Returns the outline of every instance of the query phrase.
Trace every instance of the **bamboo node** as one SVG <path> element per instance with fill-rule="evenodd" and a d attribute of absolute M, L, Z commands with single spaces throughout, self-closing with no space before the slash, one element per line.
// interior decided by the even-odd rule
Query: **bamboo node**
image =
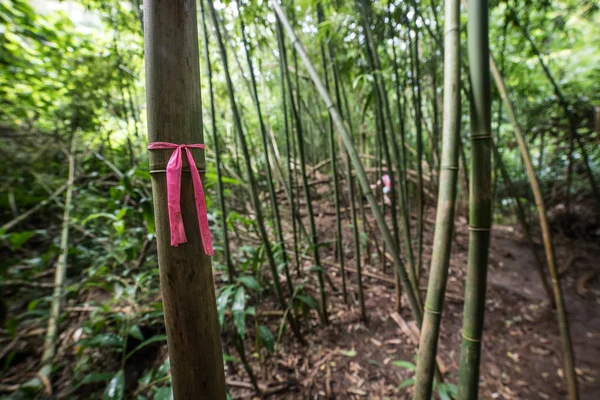
<path fill-rule="evenodd" d="M 475 343 L 480 343 L 481 341 L 481 339 L 474 339 L 467 336 L 461 330 L 461 334 L 462 338 L 470 342 Z"/>
<path fill-rule="evenodd" d="M 155 170 L 150 170 L 149 173 L 151 174 L 166 173 L 166 169 L 153 169 Z M 205 173 L 206 173 L 206 168 L 197 168 L 198 172 L 202 174 Z M 190 173 L 191 171 L 189 168 L 187 169 L 182 169 L 182 172 L 186 173 Z"/>
<path fill-rule="evenodd" d="M 485 140 L 490 139 L 490 141 L 493 137 L 490 135 L 478 135 L 474 136 L 471 136 L 470 139 L 471 141 L 476 140 Z"/>
<path fill-rule="evenodd" d="M 440 169 L 447 170 L 459 170 L 459 167 L 457 166 L 441 166 Z"/>
<path fill-rule="evenodd" d="M 472 231 L 479 231 L 488 232 L 492 229 L 488 227 L 487 228 L 481 227 L 475 227 L 469 226 L 469 230 Z"/>
<path fill-rule="evenodd" d="M 453 27 L 444 31 L 444 35 L 447 35 L 453 32 L 459 31 L 459 27 L 457 26 L 455 27 Z"/>
<path fill-rule="evenodd" d="M 437 315 L 441 315 L 441 311 L 436 311 L 430 308 L 426 307 L 424 307 L 424 310 L 429 313 L 432 314 Z"/>

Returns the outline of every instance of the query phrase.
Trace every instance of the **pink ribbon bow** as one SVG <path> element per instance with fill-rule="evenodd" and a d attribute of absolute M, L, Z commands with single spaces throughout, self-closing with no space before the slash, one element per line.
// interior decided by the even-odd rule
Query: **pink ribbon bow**
<path fill-rule="evenodd" d="M 210 256 L 214 255 L 212 241 L 209 226 L 204 192 L 201 180 L 192 154 L 189 149 L 192 148 L 204 149 L 204 144 L 175 144 L 167 142 L 154 142 L 149 144 L 148 150 L 167 149 L 174 149 L 166 168 L 166 175 L 169 219 L 170 225 L 171 245 L 176 247 L 180 244 L 187 242 L 181 211 L 181 201 L 182 149 L 186 152 L 191 174 L 197 213 L 199 229 L 205 253 Z"/>

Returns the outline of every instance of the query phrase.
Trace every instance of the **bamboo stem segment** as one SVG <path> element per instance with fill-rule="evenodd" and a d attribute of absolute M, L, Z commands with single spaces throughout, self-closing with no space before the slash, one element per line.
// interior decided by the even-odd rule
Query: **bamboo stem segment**
<path fill-rule="evenodd" d="M 436 355 L 450 259 L 454 222 L 454 216 L 457 188 L 460 134 L 461 107 L 460 82 L 460 0 L 447 0 L 445 4 L 444 87 L 442 149 L 436 222 L 433 245 L 433 250 L 423 324 L 420 339 L 415 386 L 414 399 L 423 400 L 431 400 Z"/>
<path fill-rule="evenodd" d="M 471 172 L 469 202 L 469 221 L 470 227 L 467 271 L 463 319 L 461 352 L 458 391 L 458 398 L 465 400 L 478 399 L 480 356 L 485 307 L 485 302 L 492 206 L 491 191 L 491 114 L 489 69 L 488 0 L 469 0 L 468 4 L 469 14 L 467 30 L 470 79 L 472 84 L 471 115 Z"/>
<path fill-rule="evenodd" d="M 186 224 L 187 243 L 174 248 L 169 242 L 169 223 L 167 197 L 166 175 L 160 172 L 152 174 L 152 182 L 160 279 L 174 396 L 176 400 L 189 399 L 225 400 L 226 393 L 222 354 L 215 298 L 215 291 L 210 258 L 204 253 L 198 227 L 193 224 Z M 195 2 L 147 0 L 144 5 L 144 36 L 145 42 L 148 136 L 149 142 L 161 141 L 186 144 L 203 143 L 200 83 L 198 34 Z M 190 174 L 183 174 L 181 186 L 181 208 L 184 220 L 196 220 L 196 211 Z M 151 151 L 150 156 L 150 170 L 164 170 L 171 153 L 167 151 Z M 200 172 L 205 168 L 204 153 L 199 150 L 193 150 Z"/>

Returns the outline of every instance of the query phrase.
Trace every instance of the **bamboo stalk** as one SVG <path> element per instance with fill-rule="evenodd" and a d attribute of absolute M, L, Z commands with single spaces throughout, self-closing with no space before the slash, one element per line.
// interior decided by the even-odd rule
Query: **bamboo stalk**
<path fill-rule="evenodd" d="M 534 197 L 544 244 L 546 259 L 551 279 L 563 349 L 566 377 L 570 400 L 575 400 L 579 398 L 577 384 L 577 379 L 575 371 L 575 358 L 573 352 L 566 308 L 560 283 L 558 270 L 556 266 L 551 234 L 542 193 L 529 153 L 527 145 L 518 123 L 513 105 L 509 98 L 506 87 L 493 59 L 490 56 L 491 71 L 509 117 L 513 126 L 513 130 L 526 170 Z"/>
<path fill-rule="evenodd" d="M 419 355 L 417 364 L 414 399 L 423 400 L 431 400 L 438 341 L 451 252 L 454 223 L 454 215 L 457 189 L 459 154 L 461 110 L 460 79 L 460 0 L 447 0 L 445 4 L 444 67 L 444 91 L 442 145 L 437 212 L 429 279 L 419 346 Z"/>
<path fill-rule="evenodd" d="M 416 284 L 416 269 L 412 245 L 412 240 L 410 230 L 410 206 L 408 200 L 408 173 L 405 135 L 406 137 L 404 120 L 405 110 L 405 102 L 402 104 L 401 100 L 403 97 L 400 87 L 400 81 L 397 75 L 395 88 L 396 92 L 396 107 L 399 119 L 400 131 L 400 142 L 401 152 L 398 148 L 396 140 L 392 140 L 395 161 L 399 176 L 398 180 L 400 192 L 398 196 L 401 208 L 404 240 L 408 262 L 412 277 Z M 398 74 L 399 69 L 396 52 L 395 43 L 392 43 L 393 63 L 394 71 Z M 393 19 L 390 11 L 388 17 L 391 25 Z"/>
<path fill-rule="evenodd" d="M 344 258 L 343 249 L 343 240 L 340 210 L 340 201 L 339 184 L 335 146 L 334 133 L 334 129 L 331 114 L 328 117 L 328 129 L 329 149 L 331 161 L 331 172 L 333 176 L 333 189 L 334 204 L 336 212 L 336 251 L 341 269 L 342 287 L 342 292 L 344 303 L 347 303 L 347 296 L 346 279 Z M 329 83 L 327 63 L 325 48 L 322 40 L 320 46 L 323 70 L 326 88 L 329 92 Z M 320 25 L 324 20 L 324 13 L 321 4 L 317 2 L 317 18 Z M 338 107 L 341 105 L 338 102 Z"/>
<path fill-rule="evenodd" d="M 221 214 L 221 223 L 223 232 L 224 248 L 224 256 L 228 273 L 229 281 L 233 284 L 235 275 L 235 271 L 230 253 L 227 218 L 227 210 L 225 201 L 223 188 L 219 140 L 217 133 L 213 84 L 212 77 L 212 70 L 209 46 L 209 39 L 208 30 L 206 22 L 206 14 L 204 6 L 204 0 L 200 0 L 202 33 L 204 49 L 204 54 L 206 66 L 206 71 L 208 83 L 210 106 L 209 112 L 211 120 L 211 128 L 215 159 L 215 165 L 217 176 L 217 190 L 219 198 L 219 203 Z"/>
<path fill-rule="evenodd" d="M 54 288 L 51 302 L 50 313 L 44 343 L 44 350 L 41 360 L 42 367 L 38 373 L 50 381 L 50 376 L 52 372 L 54 359 L 56 352 L 56 342 L 65 280 L 68 261 L 70 217 L 73 201 L 73 193 L 75 170 L 76 134 L 74 132 L 71 139 L 71 147 L 68 155 L 69 159 L 69 167 L 64 206 L 60 245 L 60 254 L 56 264 L 54 282 Z M 35 386 L 42 386 L 40 382 Z M 35 377 L 33 381 L 40 380 Z"/>
<path fill-rule="evenodd" d="M 492 205 L 491 196 L 491 121 L 489 65 L 488 10 L 488 0 L 468 0 L 469 15 L 467 28 L 469 67 L 472 85 L 471 112 L 471 171 L 469 205 L 469 245 L 462 332 L 462 340 L 458 389 L 458 398 L 466 400 L 478 399 L 480 355 L 485 308 L 485 301 Z"/>
<path fill-rule="evenodd" d="M 300 220 L 294 197 L 294 182 L 292 173 L 291 160 L 292 153 L 290 145 L 290 129 L 288 115 L 288 110 L 286 84 L 283 55 L 285 48 L 282 48 L 282 42 L 278 34 L 278 49 L 282 55 L 279 59 L 279 70 L 280 78 L 282 110 L 284 122 L 284 128 L 286 152 L 287 173 L 289 188 L 289 197 L 294 249 L 294 255 L 296 267 L 296 273 L 297 277 L 301 277 L 302 273 L 299 257 L 299 240 L 295 215 L 298 215 L 298 219 Z"/>
<path fill-rule="evenodd" d="M 262 241 L 273 280 L 276 294 L 279 300 L 280 306 L 283 310 L 287 310 L 287 303 L 281 285 L 273 252 L 265 225 L 262 212 L 254 175 L 250 158 L 250 153 L 246 141 L 238 108 L 236 103 L 233 85 L 229 71 L 227 55 L 220 31 L 219 23 L 215 8 L 212 0 L 208 0 L 209 9 L 213 24 L 225 74 L 228 95 L 233 116 L 235 128 L 239 139 L 241 150 L 243 154 L 251 197 L 256 218 L 256 223 Z M 295 317 L 292 312 L 288 312 L 287 317 L 293 332 L 296 337 L 301 343 L 305 343 Z"/>
<path fill-rule="evenodd" d="M 400 278 L 406 292 L 413 315 L 420 328 L 422 321 L 422 309 L 419 294 L 414 292 L 406 271 L 397 251 L 397 245 L 390 232 L 380 211 L 365 174 L 364 168 L 350 136 L 337 109 L 331 100 L 326 89 L 302 45 L 298 40 L 292 27 L 289 22 L 285 13 L 277 1 L 271 0 L 271 4 L 277 16 L 290 40 L 295 47 L 307 70 L 318 92 L 322 98 L 331 114 L 336 127 L 343 140 L 346 149 L 356 171 L 357 177 L 363 192 L 369 203 L 379 229 L 387 245 L 390 249 L 394 262 L 395 267 L 399 272 Z"/>
<path fill-rule="evenodd" d="M 381 67 L 370 23 L 371 10 L 369 2 L 360 0 L 358 4 L 362 12 L 363 29 L 365 30 L 367 41 L 366 55 L 371 69 L 374 73 L 375 78 L 373 82 L 376 95 L 376 110 L 379 120 L 380 129 L 378 129 L 379 137 L 380 150 L 382 150 L 388 167 L 388 173 L 391 183 L 390 187 L 392 232 L 396 245 L 390 249 L 399 253 L 400 249 L 399 242 L 400 237 L 399 233 L 396 202 L 397 198 L 396 193 L 396 180 L 390 153 L 386 128 L 386 122 L 393 139 L 394 136 L 392 119 L 384 81 L 379 79 L 379 71 Z M 396 293 L 396 300 L 395 307 L 398 312 L 401 310 L 401 284 L 398 271 L 395 267 L 394 274 L 397 282 L 395 287 Z M 414 272 L 414 266 L 410 264 L 409 275 L 414 291 L 418 293 L 418 287 L 416 275 Z M 383 258 L 383 264 L 385 267 L 385 258 Z M 385 243 L 383 243 L 384 252 L 385 254 Z M 385 209 L 381 212 L 385 215 Z M 382 171 L 379 176 L 383 176 Z M 377 158 L 381 161 L 382 157 Z M 379 164 L 381 169 L 382 163 Z"/>
<path fill-rule="evenodd" d="M 31 208 L 21 214 L 10 221 L 0 226 L 0 232 L 6 232 L 10 230 L 20 223 L 24 221 L 32 215 L 51 202 L 63 193 L 67 189 L 68 185 L 65 183 L 53 192 L 51 193 L 49 197 L 41 201 L 37 204 Z"/>
<path fill-rule="evenodd" d="M 415 37 L 411 50 L 413 65 L 414 76 L 412 86 L 413 100 L 415 111 L 416 137 L 417 167 L 417 186 L 416 191 L 417 213 L 417 259 L 415 268 L 416 284 L 418 287 L 418 280 L 422 271 L 423 255 L 423 227 L 424 205 L 423 180 L 423 172 L 422 167 L 423 157 L 422 108 L 419 59 L 419 30 L 416 22 L 414 27 Z M 416 11 L 418 8 L 416 1 L 413 6 Z"/>
<path fill-rule="evenodd" d="M 305 154 L 301 118 L 299 114 L 300 105 L 298 102 L 296 109 L 296 103 L 293 96 L 290 95 L 292 114 L 296 123 L 296 136 L 298 155 L 300 162 L 300 170 L 308 215 L 310 230 L 310 245 L 312 249 L 315 263 L 320 295 L 320 318 L 324 324 L 328 324 L 327 301 L 327 297 L 325 287 L 325 272 L 323 267 L 320 262 L 318 239 L 308 179 L 306 169 Z M 288 87 L 292 87 L 288 69 L 284 68 L 286 75 L 286 80 L 288 83 Z M 280 28 L 278 32 L 282 45 L 282 49 L 286 49 L 285 48 L 283 39 L 281 37 L 283 34 Z M 281 54 L 287 67 L 286 55 L 285 50 Z"/>
<path fill-rule="evenodd" d="M 262 112 L 258 95 L 256 79 L 254 72 L 254 68 L 250 54 L 249 48 L 250 44 L 245 33 L 245 25 L 242 18 L 240 18 L 241 33 L 241 37 L 248 66 L 251 82 L 251 93 L 253 97 L 259 122 L 259 124 L 264 154 L 267 183 L 271 205 L 275 221 L 276 232 L 282 249 L 282 254 L 284 269 L 288 291 L 290 296 L 294 294 L 293 282 L 289 270 L 289 262 L 285 246 L 279 208 L 275 194 L 275 190 L 273 180 L 270 163 L 268 140 Z M 239 0 L 235 0 L 239 10 L 241 9 Z"/>
<path fill-rule="evenodd" d="M 503 161 L 502 156 L 499 152 L 496 145 L 493 145 L 494 157 L 499 167 L 502 176 L 508 189 L 511 194 L 516 205 L 517 216 L 525 234 L 530 250 L 534 259 L 534 263 L 538 272 L 543 287 L 553 308 L 556 307 L 555 301 L 552 290 L 546 279 L 543 263 L 536 249 L 536 246 L 532 236 L 531 229 L 526 217 L 524 208 L 519 197 L 517 196 L 516 191 L 509 174 Z"/>
<path fill-rule="evenodd" d="M 360 233 L 358 223 L 355 194 L 354 183 L 352 176 L 352 168 L 349 156 L 340 142 L 340 153 L 345 165 L 347 186 L 348 186 L 351 211 L 351 217 L 355 247 L 355 259 L 357 278 L 357 287 L 359 300 L 360 314 L 361 321 L 366 321 L 367 318 L 363 287 L 361 253 Z M 337 104 L 340 109 L 340 113 L 342 113 L 342 102 L 340 86 L 343 86 L 339 79 L 338 71 L 335 64 L 333 54 L 333 49 L 330 42 L 328 47 L 333 74 L 336 99 Z M 353 127 L 351 123 L 351 117 L 346 106 L 346 118 L 350 132 L 351 138 L 353 135 Z M 341 270 L 341 274 L 345 274 L 345 270 Z"/>
<path fill-rule="evenodd" d="M 150 151 L 150 167 L 154 202 L 159 270 L 174 397 L 178 399 L 226 399 L 226 393 L 222 354 L 211 261 L 204 252 L 198 227 L 191 224 L 185 226 L 188 242 L 177 247 L 171 246 L 169 242 L 169 221 L 167 201 L 166 167 L 171 151 Z M 148 134 L 149 142 L 203 143 L 197 13 L 195 2 L 167 2 L 155 0 L 149 0 L 144 3 L 144 24 Z M 197 219 L 194 195 L 190 174 L 182 173 L 181 198 L 182 217 L 184 221 L 193 221 Z M 191 149 L 203 180 L 205 166 L 204 151 Z M 198 379 L 198 371 L 203 371 L 202 379 Z"/>

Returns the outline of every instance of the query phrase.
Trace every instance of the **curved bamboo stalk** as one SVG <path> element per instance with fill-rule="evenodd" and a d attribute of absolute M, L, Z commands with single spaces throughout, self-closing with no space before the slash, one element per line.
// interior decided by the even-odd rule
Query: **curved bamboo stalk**
<path fill-rule="evenodd" d="M 563 349 L 565 368 L 565 374 L 567 382 L 570 400 L 578 399 L 577 377 L 575 371 L 575 362 L 569 329 L 568 318 L 557 268 L 555 262 L 555 258 L 549 225 L 540 185 L 532 163 L 527 145 L 518 123 L 513 105 L 509 98 L 506 87 L 493 59 L 490 56 L 491 71 L 509 117 L 513 126 L 513 129 L 526 170 L 534 197 L 544 244 L 546 259 L 551 279 Z"/>
<path fill-rule="evenodd" d="M 526 217 L 525 211 L 515 189 L 509 174 L 503 161 L 502 156 L 498 150 L 496 145 L 493 145 L 494 156 L 509 192 L 512 195 L 516 205 L 517 216 L 525 234 L 530 250 L 534 258 L 534 262 L 544 289 L 553 308 L 555 309 L 556 305 L 552 290 L 546 279 L 543 263 L 536 249 L 536 246 L 533 240 L 531 229 Z"/>

